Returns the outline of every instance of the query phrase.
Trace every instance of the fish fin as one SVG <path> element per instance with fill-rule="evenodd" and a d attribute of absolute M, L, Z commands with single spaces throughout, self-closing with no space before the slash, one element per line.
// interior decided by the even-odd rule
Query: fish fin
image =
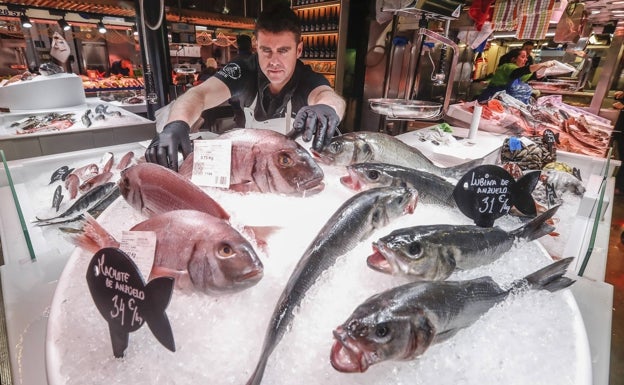
<path fill-rule="evenodd" d="M 266 247 L 268 238 L 276 232 L 282 228 L 279 226 L 243 226 L 243 232 L 253 238 L 258 245 L 258 246 L 263 248 Z"/>
<path fill-rule="evenodd" d="M 149 302 L 149 306 L 141 309 L 143 315 L 148 326 L 158 341 L 170 351 L 175 352 L 175 341 L 173 335 L 172 329 L 165 311 L 171 299 L 173 291 L 174 279 L 170 277 L 159 277 L 149 281 L 146 287 L 146 298 Z"/>
<path fill-rule="evenodd" d="M 512 204 L 522 213 L 529 216 L 534 216 L 537 214 L 537 210 L 535 206 L 535 202 L 531 194 L 539 181 L 542 171 L 536 170 L 527 173 L 514 183 L 511 188 L 511 194 Z"/>
<path fill-rule="evenodd" d="M 512 286 L 518 288 L 528 284 L 530 289 L 539 290 L 546 290 L 553 292 L 563 289 L 573 284 L 576 281 L 564 276 L 569 265 L 573 261 L 574 257 L 569 257 L 553 263 L 527 276 L 520 280 L 514 282 Z"/>
<path fill-rule="evenodd" d="M 551 218 L 557 211 L 561 205 L 557 205 L 544 212 L 524 225 L 510 232 L 510 234 L 517 238 L 525 239 L 529 241 L 537 239 L 554 231 L 555 227 L 548 223 Z"/>
<path fill-rule="evenodd" d="M 96 252 L 101 249 L 107 247 L 119 247 L 119 242 L 90 215 L 86 212 L 84 215 L 85 218 L 81 234 L 75 235 L 70 238 L 73 244 L 90 252 Z"/>
<path fill-rule="evenodd" d="M 233 184 L 232 183 L 229 187 L 230 190 L 243 193 L 252 192 L 258 191 L 256 184 L 251 182 L 252 181 L 244 181 L 244 182 Z"/>

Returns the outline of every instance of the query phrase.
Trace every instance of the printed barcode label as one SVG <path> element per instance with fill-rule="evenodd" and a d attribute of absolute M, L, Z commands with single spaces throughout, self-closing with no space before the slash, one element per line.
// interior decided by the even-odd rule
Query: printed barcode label
<path fill-rule="evenodd" d="M 196 140 L 194 143 L 194 158 L 192 178 L 192 182 L 200 186 L 229 188 L 230 182 L 231 158 L 231 140 L 223 139 L 214 139 L 210 140 Z"/>

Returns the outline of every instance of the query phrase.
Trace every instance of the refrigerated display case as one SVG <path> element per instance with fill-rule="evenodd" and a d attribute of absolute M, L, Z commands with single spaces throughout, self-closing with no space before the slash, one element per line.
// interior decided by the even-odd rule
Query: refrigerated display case
<path fill-rule="evenodd" d="M 51 197 L 42 198 L 36 191 L 48 182 L 50 174 L 60 166 L 98 162 L 104 153 L 124 154 L 128 151 L 144 152 L 144 147 L 136 143 L 7 162 L 6 171 L 0 172 L 0 233 L 5 264 L 0 269 L 6 314 L 9 352 L 5 352 L 10 358 L 15 383 L 47 384 L 45 348 L 46 328 L 49 321 L 52 299 L 60 277 L 74 249 L 58 232 L 20 224 L 19 214 L 28 219 L 43 211 L 49 210 Z M 589 353 L 579 354 L 573 384 L 607 384 L 610 346 L 612 287 L 604 282 L 605 266 L 611 216 L 611 208 L 608 203 L 613 194 L 613 163 L 597 158 L 589 162 L 572 157 L 561 159 L 583 169 L 584 175 L 593 175 L 586 179 L 588 192 L 578 207 L 562 214 L 572 225 L 569 238 L 562 255 L 576 257 L 574 277 L 577 281 L 571 288 L 582 319 L 589 346 Z M 413 133 L 406 133 L 400 139 L 418 146 L 423 144 Z M 238 205 L 243 199 L 239 196 L 228 203 Z M 80 327 L 82 316 L 75 316 L 76 327 Z M 269 204 L 259 210 L 271 210 Z M 76 275 L 75 279 L 81 280 L 85 277 Z M 34 259 L 29 250 L 29 244 L 33 251 Z M 100 332 L 108 335 L 104 327 Z M 11 190 L 15 190 L 15 201 Z M 572 368 L 565 368 L 568 374 Z"/>

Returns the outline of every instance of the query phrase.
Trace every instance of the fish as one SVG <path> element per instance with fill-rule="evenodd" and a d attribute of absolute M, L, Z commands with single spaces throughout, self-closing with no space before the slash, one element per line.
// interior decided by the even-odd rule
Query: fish
<path fill-rule="evenodd" d="M 366 188 L 382 186 L 406 186 L 411 187 L 417 190 L 419 195 L 419 202 L 433 204 L 437 204 L 455 209 L 457 206 L 453 197 L 454 184 L 441 177 L 428 172 L 402 166 L 399 166 L 386 163 L 368 163 L 358 163 L 347 166 L 348 175 L 340 178 L 341 183 L 347 187 L 357 191 Z"/>
<path fill-rule="evenodd" d="M 89 115 L 91 112 L 90 108 L 89 110 L 88 108 L 85 113 L 82 115 L 81 120 L 81 121 L 86 128 L 89 128 L 92 124 L 92 122 L 89 116 Z"/>
<path fill-rule="evenodd" d="M 226 221 L 196 210 L 176 210 L 156 215 L 133 226 L 129 231 L 151 231 L 155 233 L 157 241 L 153 265 L 149 279 L 165 276 L 174 276 L 176 289 L 187 292 L 198 292 L 213 295 L 238 292 L 251 287 L 258 283 L 263 276 L 263 265 L 250 242 Z M 106 247 L 120 247 L 119 242 L 90 215 L 86 215 L 81 234 L 70 237 L 73 243 L 92 253 Z"/>
<path fill-rule="evenodd" d="M 133 208 L 141 212 L 148 217 L 169 211 L 184 209 L 198 210 L 225 220 L 229 219 L 229 214 L 213 199 L 200 188 L 194 184 L 187 178 L 163 166 L 153 163 L 140 163 L 124 169 L 121 173 L 118 185 L 122 196 Z"/>
<path fill-rule="evenodd" d="M 46 218 L 42 218 L 36 217 L 36 220 L 32 222 L 38 226 L 43 226 L 70 222 L 81 218 L 83 214 L 105 199 L 117 189 L 115 182 L 108 182 L 108 183 L 98 186 L 83 195 L 77 200 L 65 211 L 56 217 Z"/>
<path fill-rule="evenodd" d="M 61 185 L 58 185 L 55 190 L 53 197 L 52 206 L 53 209 L 54 207 L 57 213 L 59 210 L 60 204 L 62 201 L 64 196 L 62 193 L 62 189 Z"/>
<path fill-rule="evenodd" d="M 63 166 L 55 170 L 51 176 L 49 184 L 51 184 L 55 182 L 56 181 L 61 180 L 70 172 L 68 166 Z"/>
<path fill-rule="evenodd" d="M 351 250 L 360 242 L 366 239 L 374 231 L 386 225 L 391 221 L 403 215 L 413 213 L 417 202 L 418 191 L 404 187 L 378 187 L 358 193 L 343 203 L 324 225 L 306 250 L 297 264 L 276 304 L 267 329 L 259 361 L 247 385 L 260 385 L 269 357 L 283 336 L 294 317 L 294 311 L 301 303 L 307 292 L 323 272 L 333 266 L 337 258 Z"/>
<path fill-rule="evenodd" d="M 79 185 L 78 189 L 82 194 L 97 186 L 105 183 L 109 181 L 113 176 L 112 172 L 108 171 L 94 176 L 85 181 Z"/>
<path fill-rule="evenodd" d="M 134 157 L 134 153 L 133 151 L 129 151 L 122 157 L 116 167 L 118 170 L 122 170 L 128 167 Z"/>
<path fill-rule="evenodd" d="M 540 179 L 544 182 L 552 185 L 559 196 L 566 192 L 570 192 L 576 195 L 580 196 L 584 195 L 586 189 L 580 179 L 568 172 L 556 170 L 543 170 Z"/>
<path fill-rule="evenodd" d="M 63 68 L 60 66 L 52 62 L 45 62 L 40 65 L 38 69 L 41 75 L 48 76 L 57 74 L 65 72 Z"/>
<path fill-rule="evenodd" d="M 78 193 L 78 189 L 80 184 L 80 180 L 78 176 L 74 173 L 73 172 L 69 174 L 68 175 L 64 181 L 64 185 L 67 190 L 69 194 L 69 198 L 72 199 L 76 198 L 76 197 Z"/>
<path fill-rule="evenodd" d="M 80 180 L 86 180 L 100 173 L 100 171 L 98 165 L 94 163 L 91 163 L 78 168 L 73 171 L 73 175 L 74 174 L 78 176 Z"/>
<path fill-rule="evenodd" d="M 272 193 L 297 196 L 310 195 L 322 191 L 324 187 L 324 175 L 323 171 L 313 158 L 311 154 L 295 141 L 280 133 L 270 130 L 248 129 L 238 129 L 220 135 L 217 139 L 231 139 L 232 147 L 230 182 L 229 189 L 238 192 L 249 192 Z M 184 161 L 179 170 L 181 175 L 191 178 L 195 153 L 191 153 Z"/>
<path fill-rule="evenodd" d="M 114 163 L 114 154 L 111 152 L 106 152 L 100 161 L 101 167 L 101 173 L 105 173 L 110 171 Z"/>
<path fill-rule="evenodd" d="M 489 276 L 460 281 L 422 281 L 405 284 L 374 295 L 358 306 L 343 324 L 335 328 L 333 332 L 334 342 L 331 349 L 330 358 L 331 365 L 339 372 L 350 373 L 364 373 L 371 365 L 390 360 L 412 360 L 425 353 L 429 347 L 453 337 L 459 330 L 469 327 L 494 306 L 502 302 L 513 292 L 525 294 L 529 290 L 546 290 L 553 293 L 572 285 L 575 281 L 563 275 L 574 258 L 570 257 L 553 263 L 521 279 L 514 281 L 509 289 L 503 289 Z"/>
<path fill-rule="evenodd" d="M 520 240 L 528 241 L 536 239 L 552 232 L 555 228 L 546 222 L 557 212 L 559 206 L 555 206 L 525 224 L 511 231 L 507 231 L 498 227 L 483 227 L 472 225 L 451 225 L 443 224 L 414 226 L 395 230 L 373 242 L 374 253 L 367 258 L 367 265 L 374 270 L 385 273 L 404 276 L 414 280 L 443 280 L 449 277 L 456 269 L 465 270 L 492 263 L 499 258 Z"/>
<path fill-rule="evenodd" d="M 471 169 L 483 163 L 485 158 L 489 158 L 489 154 L 482 159 L 475 159 L 456 166 L 444 168 L 436 165 L 417 149 L 388 134 L 377 132 L 360 131 L 347 133 L 333 137 L 329 144 L 320 152 L 312 151 L 316 160 L 323 164 L 338 166 L 345 166 L 357 163 L 368 162 L 385 163 L 422 170 L 438 175 L 458 179 Z"/>

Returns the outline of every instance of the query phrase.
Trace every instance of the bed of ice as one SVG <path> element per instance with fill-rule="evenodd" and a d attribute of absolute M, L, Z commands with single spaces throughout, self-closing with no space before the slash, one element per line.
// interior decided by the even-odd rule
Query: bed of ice
<path fill-rule="evenodd" d="M 74 251 L 60 279 L 50 311 L 46 346 L 48 379 L 51 385 L 89 384 L 245 384 L 256 365 L 270 315 L 295 264 L 323 224 L 353 192 L 340 185 L 337 178 L 345 173 L 342 169 L 326 167 L 326 188 L 322 193 L 308 197 L 291 197 L 255 194 L 244 195 L 216 190 L 207 190 L 232 216 L 234 226 L 253 225 L 278 226 L 278 230 L 269 236 L 267 249 L 259 251 L 266 272 L 258 285 L 240 293 L 216 297 L 175 292 L 167 311 L 176 342 L 176 352 L 170 352 L 157 342 L 146 325 L 131 335 L 124 359 L 113 358 L 107 325 L 92 301 L 85 280 L 86 267 L 92 256 L 79 249 Z M 375 365 L 363 374 L 338 373 L 329 363 L 333 329 L 345 321 L 357 305 L 373 294 L 403 283 L 405 279 L 382 274 L 367 268 L 365 261 L 372 251 L 370 242 L 394 229 L 413 225 L 438 223 L 471 224 L 470 220 L 457 211 L 420 203 L 413 214 L 403 217 L 375 233 L 337 261 L 309 291 L 291 327 L 270 358 L 263 384 L 349 385 L 458 384 L 591 384 L 591 362 L 585 329 L 573 296 L 568 289 L 557 293 L 533 292 L 513 296 L 489 311 L 476 323 L 445 342 L 431 347 L 418 359 L 411 361 L 390 361 Z M 490 265 L 474 270 L 455 273 L 450 279 L 466 279 L 489 275 L 503 286 L 552 262 L 539 243 L 532 242 L 518 245 Z M 115 236 L 143 219 L 120 198 L 98 220 Z M 520 225 L 518 218 L 508 216 L 495 221 L 502 228 L 512 229 Z M 576 214 L 561 210 L 558 216 Z"/>

